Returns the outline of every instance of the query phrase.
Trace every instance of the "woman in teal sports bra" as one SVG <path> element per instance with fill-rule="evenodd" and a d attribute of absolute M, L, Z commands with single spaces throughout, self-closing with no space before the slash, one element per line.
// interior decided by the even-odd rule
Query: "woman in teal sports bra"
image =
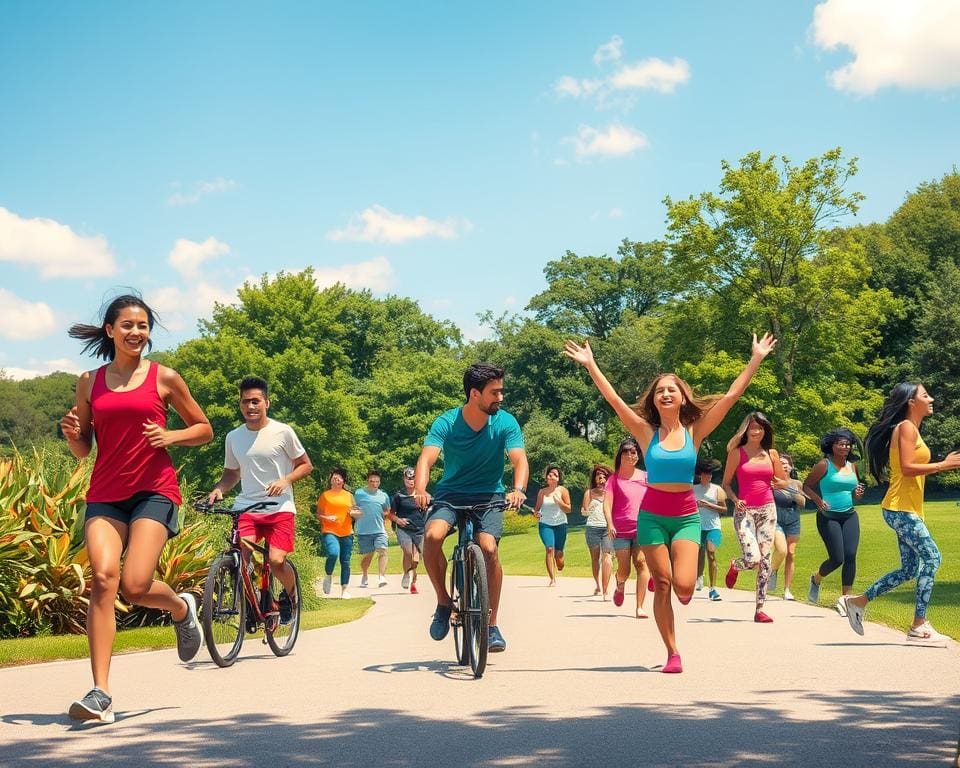
<path fill-rule="evenodd" d="M 696 398 L 686 383 L 674 374 L 661 374 L 655 378 L 637 404 L 631 407 L 620 397 L 597 365 L 588 341 L 581 344 L 571 341 L 565 343 L 564 354 L 587 369 L 594 383 L 628 430 L 637 440 L 644 454 L 648 485 L 638 517 L 637 538 L 655 582 L 654 616 L 669 657 L 661 670 L 666 673 L 682 673 L 682 664 L 677 645 L 671 591 L 675 592 L 681 603 L 689 603 L 694 591 L 700 540 L 700 519 L 693 488 L 696 457 L 701 444 L 715 429 L 742 395 L 759 366 L 775 345 L 775 339 L 768 332 L 759 340 L 753 334 L 751 359 L 723 396 L 714 398 Z"/>

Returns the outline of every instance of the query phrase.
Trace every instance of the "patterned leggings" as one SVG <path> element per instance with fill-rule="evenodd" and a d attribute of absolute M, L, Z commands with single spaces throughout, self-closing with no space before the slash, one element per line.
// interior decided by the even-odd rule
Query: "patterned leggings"
<path fill-rule="evenodd" d="M 920 618 L 925 618 L 931 597 L 935 574 L 941 562 L 941 555 L 924 522 L 914 513 L 887 510 L 883 508 L 882 513 L 884 520 L 896 533 L 901 557 L 901 567 L 897 570 L 886 574 L 871 585 L 863 594 L 871 601 L 909 580 L 916 579 L 916 592 L 915 615 Z"/>
<path fill-rule="evenodd" d="M 756 603 L 761 606 L 765 601 L 767 587 L 772 570 L 771 561 L 776 525 L 776 505 L 772 502 L 759 507 L 747 507 L 742 511 L 734 510 L 734 527 L 739 540 L 743 556 L 733 561 L 734 568 L 738 571 L 754 569 L 758 564 L 756 586 Z"/>

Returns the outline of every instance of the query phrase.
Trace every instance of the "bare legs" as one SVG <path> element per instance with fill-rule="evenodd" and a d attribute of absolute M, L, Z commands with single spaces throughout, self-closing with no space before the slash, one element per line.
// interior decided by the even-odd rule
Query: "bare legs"
<path fill-rule="evenodd" d="M 689 602 L 693 594 L 696 578 L 696 569 L 699 546 L 697 542 L 676 539 L 669 548 L 664 544 L 648 545 L 641 547 L 655 583 L 654 602 L 654 615 L 657 626 L 669 655 L 678 653 L 676 640 L 674 615 L 671 598 L 672 590 L 682 602 Z"/>

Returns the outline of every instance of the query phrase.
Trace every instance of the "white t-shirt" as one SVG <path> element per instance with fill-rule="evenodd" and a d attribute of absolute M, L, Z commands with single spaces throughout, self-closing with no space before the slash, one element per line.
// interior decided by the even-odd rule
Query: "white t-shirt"
<path fill-rule="evenodd" d="M 720 512 L 702 506 L 698 506 L 700 516 L 701 530 L 706 531 L 721 528 Z M 714 504 L 718 504 L 718 495 L 721 490 L 720 486 L 712 483 L 705 488 L 702 484 L 696 483 L 693 488 L 695 496 L 697 500 L 705 500 Z"/>
<path fill-rule="evenodd" d="M 234 507 L 241 508 L 263 501 L 273 501 L 277 504 L 252 514 L 271 514 L 282 511 L 295 512 L 295 507 L 292 486 L 288 486 L 279 496 L 269 497 L 265 491 L 268 485 L 291 473 L 294 461 L 306 454 L 305 450 L 292 428 L 285 424 L 271 419 L 262 429 L 254 431 L 243 425 L 229 432 L 225 441 L 225 456 L 224 465 L 227 469 L 240 470 L 241 493 L 235 498 Z"/>

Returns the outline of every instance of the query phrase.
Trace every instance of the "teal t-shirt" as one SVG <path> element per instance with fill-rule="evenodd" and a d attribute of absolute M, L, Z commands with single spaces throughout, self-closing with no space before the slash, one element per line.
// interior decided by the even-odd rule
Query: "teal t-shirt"
<path fill-rule="evenodd" d="M 391 504 L 388 496 L 382 489 L 372 493 L 365 488 L 354 490 L 354 500 L 363 513 L 355 522 L 354 527 L 357 535 L 364 535 L 386 533 L 384 522 L 384 512 Z"/>
<path fill-rule="evenodd" d="M 503 480 L 504 460 L 505 453 L 516 448 L 524 448 L 524 439 L 518 423 L 512 415 L 502 410 L 488 417 L 487 423 L 480 431 L 474 431 L 464 420 L 459 407 L 444 412 L 433 423 L 425 439 L 425 446 L 439 447 L 442 451 L 444 466 L 443 475 L 436 487 L 434 495 L 440 497 L 451 494 L 499 493 L 504 490 Z"/>

